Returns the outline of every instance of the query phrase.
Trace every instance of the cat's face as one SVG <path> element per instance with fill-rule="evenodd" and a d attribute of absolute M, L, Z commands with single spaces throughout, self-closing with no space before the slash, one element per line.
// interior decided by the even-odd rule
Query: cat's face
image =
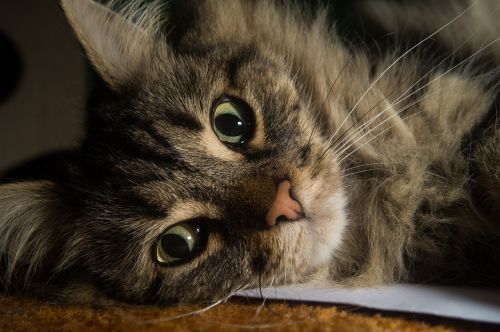
<path fill-rule="evenodd" d="M 176 47 L 153 38 L 115 14 L 89 0 L 63 1 L 63 6 L 95 66 L 111 88 L 111 92 L 93 102 L 89 115 L 88 134 L 82 150 L 83 163 L 78 186 L 86 188 L 76 195 L 80 215 L 66 226 L 61 266 L 81 266 L 116 296 L 133 301 L 189 301 L 220 298 L 243 287 L 300 281 L 326 267 L 334 250 L 340 243 L 345 223 L 342 184 L 338 165 L 325 143 L 327 132 L 317 116 L 322 106 L 312 102 L 307 90 L 300 84 L 289 62 L 255 40 L 243 40 L 237 43 L 192 41 L 180 41 Z M 300 207 L 291 212 L 279 204 L 283 197 Z M 269 210 L 277 206 L 274 216 Z"/>
<path fill-rule="evenodd" d="M 286 68 L 253 45 L 229 46 L 220 45 L 197 55 L 196 50 L 164 59 L 154 56 L 155 70 L 136 82 L 132 94 L 118 94 L 93 111 L 90 124 L 91 131 L 85 148 L 91 165 L 107 170 L 89 189 L 100 194 L 91 196 L 92 213 L 85 216 L 80 226 L 84 232 L 74 238 L 85 238 L 91 269 L 98 274 L 107 275 L 122 293 L 140 297 L 149 296 L 169 301 L 219 298 L 242 286 L 265 284 L 297 281 L 325 266 L 334 248 L 339 244 L 344 224 L 341 183 L 336 163 L 325 150 L 320 128 L 314 129 L 313 107 L 295 84 Z M 305 216 L 299 220 L 282 222 L 270 227 L 265 219 L 276 197 L 279 183 L 289 180 L 293 197 L 301 204 Z M 235 112 L 247 126 L 243 131 L 232 136 L 221 133 L 225 128 L 216 120 L 223 114 Z M 136 203 L 138 213 L 130 212 L 124 219 L 121 215 Z"/>

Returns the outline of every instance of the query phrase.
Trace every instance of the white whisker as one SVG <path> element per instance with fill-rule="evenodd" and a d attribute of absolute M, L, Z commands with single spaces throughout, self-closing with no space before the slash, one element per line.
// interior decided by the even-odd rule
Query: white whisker
<path fill-rule="evenodd" d="M 371 168 L 369 169 L 363 170 L 351 173 L 344 174 L 344 178 L 354 175 L 366 172 L 380 170 L 377 168 Z"/>
<path fill-rule="evenodd" d="M 392 104 L 393 106 L 397 104 L 401 99 L 401 98 L 405 97 L 403 100 L 407 99 L 407 93 L 416 86 L 425 78 L 429 75 L 435 72 L 436 69 L 442 66 L 443 63 L 452 57 L 474 37 L 478 33 L 479 29 L 476 29 L 476 32 L 474 33 L 468 38 L 463 43 L 453 50 L 453 52 L 446 57 L 426 73 L 398 97 L 396 99 Z M 361 119 L 367 115 L 376 107 L 385 100 L 382 98 L 373 106 L 358 119 L 354 122 L 350 128 L 335 141 L 332 143 L 337 145 L 342 143 L 336 143 L 340 140 L 349 132 L 349 130 L 353 128 Z M 396 89 L 387 96 L 388 98 Z"/>
<path fill-rule="evenodd" d="M 249 285 L 245 285 L 240 287 L 234 291 L 211 304 L 201 309 L 185 313 L 167 317 L 163 318 L 145 320 L 133 321 L 141 324 L 151 324 L 171 321 L 176 320 L 182 318 L 200 315 L 214 308 L 223 303 L 227 302 L 227 300 L 236 294 L 240 291 Z"/>
<path fill-rule="evenodd" d="M 267 297 L 265 296 L 263 296 L 263 300 L 259 307 L 258 307 L 254 316 L 252 319 L 253 320 L 255 320 L 258 316 L 264 307 L 266 303 L 267 299 Z M 275 279 L 274 275 L 270 283 L 270 287 L 273 287 Z M 262 295 L 262 292 L 261 293 Z"/>
<path fill-rule="evenodd" d="M 400 56 L 379 75 L 372 83 L 362 95 L 348 113 L 343 121 L 336 130 L 326 144 L 329 145 L 338 132 L 340 130 L 347 120 L 364 98 L 371 90 L 375 85 L 388 71 L 402 59 L 412 51 L 424 43 L 428 40 L 436 35 L 464 15 L 474 7 L 478 0 L 476 0 L 468 7 L 457 16 L 425 38 L 409 49 Z"/>
<path fill-rule="evenodd" d="M 344 157 L 338 162 L 340 164 L 347 158 L 365 145 L 368 144 L 375 139 L 383 134 L 389 130 L 394 126 L 392 125 L 391 125 L 380 133 L 370 139 L 366 142 L 361 145 L 352 151 Z M 408 118 L 410 118 L 419 114 L 423 112 L 424 111 L 419 111 L 409 116 Z"/>
<path fill-rule="evenodd" d="M 337 82 L 341 76 L 343 72 L 347 69 L 348 65 L 353 61 L 351 60 L 345 64 L 339 72 L 328 91 L 323 104 L 321 108 L 319 113 L 315 113 L 314 118 L 314 124 L 309 137 L 308 141 L 308 145 L 310 144 L 312 137 L 317 126 L 318 120 L 318 115 L 322 113 L 324 110 L 327 104 L 329 98 Z"/>
<path fill-rule="evenodd" d="M 333 150 L 335 155 L 340 155 L 375 130 L 381 126 L 386 122 L 397 116 L 399 116 L 402 112 L 419 103 L 423 100 L 439 92 L 441 92 L 441 90 L 437 90 L 437 91 L 432 92 L 421 98 L 420 98 L 414 102 L 407 105 L 401 109 L 397 112 L 393 114 L 374 127 L 369 130 L 361 136 L 357 138 L 352 142 L 347 141 L 346 143 L 342 145 L 339 149 Z"/>
<path fill-rule="evenodd" d="M 379 162 L 381 163 L 372 163 L 364 164 L 347 168 L 343 170 L 344 172 L 345 173 L 352 170 L 360 168 L 369 166 L 382 165 L 386 165 L 389 163 L 383 162 L 385 163 Z M 391 163 L 395 163 L 397 162 L 393 162 Z"/>
<path fill-rule="evenodd" d="M 358 128 L 354 131 L 353 136 L 355 136 L 362 132 L 362 131 L 388 110 L 399 104 L 412 96 L 428 86 L 434 82 L 450 72 L 459 66 L 465 63 L 475 56 L 489 47 L 500 40 L 500 37 L 485 46 L 480 49 L 456 65 L 450 68 L 446 71 L 439 75 L 423 86 L 413 92 L 402 99 L 399 99 L 388 107 L 383 110 L 378 114 L 369 120 L 364 123 Z M 346 140 L 342 140 L 337 144 L 330 149 L 335 150 L 339 150 L 344 148 L 348 144 L 352 145 L 354 143 L 349 143 L 347 136 Z M 403 93 L 403 95 L 412 89 L 415 86 L 413 85 Z M 380 126 L 380 124 L 373 128 L 362 136 L 363 137 L 372 130 Z M 390 116 L 388 119 L 384 120 L 381 124 L 384 123 L 394 116 Z M 476 75 L 478 76 L 470 77 L 473 79 L 484 75 Z M 416 104 L 416 102 L 413 103 L 408 106 L 412 106 Z M 405 111 L 408 107 L 403 108 Z M 418 102 L 422 100 L 423 99 L 419 99 Z M 431 95 L 435 93 L 434 91 Z M 400 112 L 395 113 L 399 114 Z M 488 75 L 491 73 L 487 73 Z"/>

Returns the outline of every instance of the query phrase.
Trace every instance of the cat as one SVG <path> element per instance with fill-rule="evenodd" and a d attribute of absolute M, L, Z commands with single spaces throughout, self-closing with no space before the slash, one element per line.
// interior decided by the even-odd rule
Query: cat
<path fill-rule="evenodd" d="M 179 303 L 220 300 L 244 288 L 327 280 L 339 286 L 377 285 L 395 282 L 498 283 L 499 258 L 496 250 L 500 227 L 500 159 L 497 115 L 499 30 L 483 28 L 489 3 L 441 2 L 437 11 L 434 4 L 362 3 L 362 10 L 387 38 L 364 47 L 342 36 L 330 21 L 328 8 L 311 9 L 276 1 L 213 0 L 166 3 L 162 1 L 95 2 L 91 0 L 61 0 L 62 7 L 88 57 L 104 83 L 90 98 L 85 139 L 78 149 L 49 156 L 6 173 L 0 186 L 0 277 L 4 289 L 93 303 L 113 299 L 134 303 Z M 397 36 L 390 42 L 390 32 L 404 30 L 418 39 Z"/>

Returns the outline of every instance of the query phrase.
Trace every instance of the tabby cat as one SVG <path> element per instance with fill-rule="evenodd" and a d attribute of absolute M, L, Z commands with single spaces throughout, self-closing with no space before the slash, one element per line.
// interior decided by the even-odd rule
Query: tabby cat
<path fill-rule="evenodd" d="M 362 2 L 359 9 L 363 25 L 378 27 L 379 39 L 345 38 L 331 22 L 328 10 L 269 0 L 203 0 L 179 1 L 169 4 L 159 0 L 108 1 L 101 3 L 90 0 L 61 0 L 63 10 L 105 86 L 96 89 L 89 102 L 86 136 L 78 149 L 49 156 L 6 173 L 0 186 L 0 279 L 5 290 L 53 296 L 72 301 L 104 302 L 111 299 L 136 303 L 165 303 L 219 300 L 243 288 L 320 280 L 344 286 L 371 285 L 395 282 L 437 282 L 499 285 L 500 182 L 499 128 L 497 118 L 499 32 L 494 13 L 500 6 L 494 1 Z"/>

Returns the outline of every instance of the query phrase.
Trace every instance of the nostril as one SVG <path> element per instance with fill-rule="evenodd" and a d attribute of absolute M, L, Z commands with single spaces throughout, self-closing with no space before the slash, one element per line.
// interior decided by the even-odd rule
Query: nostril
<path fill-rule="evenodd" d="M 289 221 L 289 220 L 285 215 L 281 215 L 276 218 L 276 223 L 285 222 L 285 221 Z"/>
<path fill-rule="evenodd" d="M 271 207 L 268 212 L 266 216 L 266 222 L 269 227 L 275 226 L 277 224 L 284 221 L 295 221 L 300 219 L 304 217 L 304 212 L 302 207 L 299 201 L 295 199 L 293 191 L 291 189 L 291 185 L 290 181 L 286 180 L 281 182 L 278 186 L 274 200 Z"/>

